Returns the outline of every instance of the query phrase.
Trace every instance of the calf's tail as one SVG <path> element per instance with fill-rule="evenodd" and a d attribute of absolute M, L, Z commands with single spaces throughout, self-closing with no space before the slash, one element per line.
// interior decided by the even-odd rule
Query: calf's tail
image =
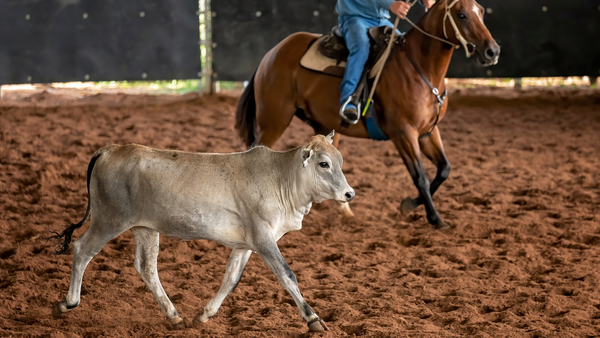
<path fill-rule="evenodd" d="M 247 147 L 253 146 L 256 140 L 255 134 L 256 126 L 256 108 L 254 82 L 256 72 L 255 72 L 248 83 L 241 96 L 236 109 L 236 121 L 235 126 L 241 138 Z"/>
<path fill-rule="evenodd" d="M 87 179 L 88 201 L 87 208 L 85 214 L 81 220 L 77 223 L 72 224 L 67 228 L 60 233 L 52 231 L 49 231 L 54 234 L 47 239 L 60 239 L 64 238 L 63 242 L 58 244 L 55 254 L 59 255 L 62 254 L 67 254 L 69 251 L 69 244 L 71 241 L 73 232 L 84 224 L 90 215 L 91 207 L 90 183 L 91 175 L 94 167 L 97 160 L 104 152 L 106 148 L 102 148 L 95 153 L 92 157 L 88 166 L 87 173 Z"/>

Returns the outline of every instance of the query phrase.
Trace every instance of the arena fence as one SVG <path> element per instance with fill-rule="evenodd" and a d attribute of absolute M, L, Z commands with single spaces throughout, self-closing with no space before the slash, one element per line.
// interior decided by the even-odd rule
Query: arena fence
<path fill-rule="evenodd" d="M 213 88 L 213 81 L 247 81 L 266 52 L 291 33 L 301 31 L 326 33 L 338 22 L 334 11 L 336 0 L 214 0 L 104 0 L 57 0 L 35 1 L 0 0 L 0 84 L 42 83 L 76 81 L 115 81 L 193 79 L 203 76 L 207 82 L 203 87 Z M 485 23 L 503 48 L 498 66 L 487 68 L 479 67 L 474 60 L 467 60 L 462 52 L 455 53 L 447 77 L 463 78 L 482 77 L 531 77 L 586 76 L 595 79 L 600 75 L 600 44 L 595 42 L 600 34 L 600 1 L 523 0 L 478 0 L 486 10 Z M 424 10 L 418 6 L 408 15 L 415 23 L 423 15 Z M 406 31 L 411 27 L 402 21 L 401 30 Z"/>
<path fill-rule="evenodd" d="M 36 1 L 0 0 L 0 84 L 47 83 L 52 82 L 122 80 L 161 80 L 198 78 L 201 74 L 199 39 L 199 0 L 102 0 L 56 0 Z"/>
<path fill-rule="evenodd" d="M 596 42 L 600 34 L 600 1 L 523 0 L 477 0 L 486 10 L 485 23 L 502 48 L 499 64 L 491 68 L 477 67 L 475 60 L 467 60 L 462 52 L 455 53 L 447 77 L 463 78 L 484 77 L 513 77 L 600 76 L 600 45 Z M 212 4 L 213 55 L 214 59 L 213 68 L 216 80 L 223 81 L 241 81 L 248 80 L 266 52 L 289 34 L 299 31 L 326 33 L 337 23 L 337 16 L 334 12 L 336 0 L 305 0 L 299 1 L 277 0 L 214 0 Z M 409 16 L 415 23 L 424 14 L 423 7 L 412 9 Z M 403 21 L 401 30 L 406 31 L 411 27 Z"/>

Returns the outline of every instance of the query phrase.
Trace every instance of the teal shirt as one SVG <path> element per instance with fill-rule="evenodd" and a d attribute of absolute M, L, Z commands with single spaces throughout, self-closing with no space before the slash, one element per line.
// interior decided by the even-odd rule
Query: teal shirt
<path fill-rule="evenodd" d="M 389 8 L 395 0 L 338 0 L 335 9 L 339 16 L 359 16 L 367 18 L 375 18 L 379 19 L 386 18 L 390 18 Z"/>
<path fill-rule="evenodd" d="M 368 18 L 390 18 L 389 8 L 395 0 L 338 0 L 335 9 L 339 16 L 360 16 Z"/>

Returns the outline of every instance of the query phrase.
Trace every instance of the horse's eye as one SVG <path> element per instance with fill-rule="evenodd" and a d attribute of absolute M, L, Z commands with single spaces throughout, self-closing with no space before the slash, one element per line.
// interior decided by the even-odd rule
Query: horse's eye
<path fill-rule="evenodd" d="M 319 164 L 321 168 L 329 168 L 329 164 L 326 162 L 320 162 Z"/>
<path fill-rule="evenodd" d="M 463 20 L 467 18 L 467 16 L 465 14 L 461 13 L 459 13 L 458 16 L 459 19 Z"/>

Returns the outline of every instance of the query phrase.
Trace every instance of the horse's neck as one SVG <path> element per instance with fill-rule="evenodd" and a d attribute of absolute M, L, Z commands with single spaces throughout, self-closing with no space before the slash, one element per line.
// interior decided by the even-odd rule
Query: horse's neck
<path fill-rule="evenodd" d="M 442 84 L 448 69 L 453 52 L 453 48 L 446 44 L 440 41 L 427 36 L 413 28 L 406 36 L 406 43 L 405 50 L 396 54 L 396 57 L 403 57 L 400 53 L 406 53 L 420 69 L 433 85 L 441 90 Z M 425 15 L 417 24 L 420 28 L 433 35 L 441 38 L 445 38 L 443 33 L 444 15 L 444 8 L 442 3 L 440 3 Z"/>

